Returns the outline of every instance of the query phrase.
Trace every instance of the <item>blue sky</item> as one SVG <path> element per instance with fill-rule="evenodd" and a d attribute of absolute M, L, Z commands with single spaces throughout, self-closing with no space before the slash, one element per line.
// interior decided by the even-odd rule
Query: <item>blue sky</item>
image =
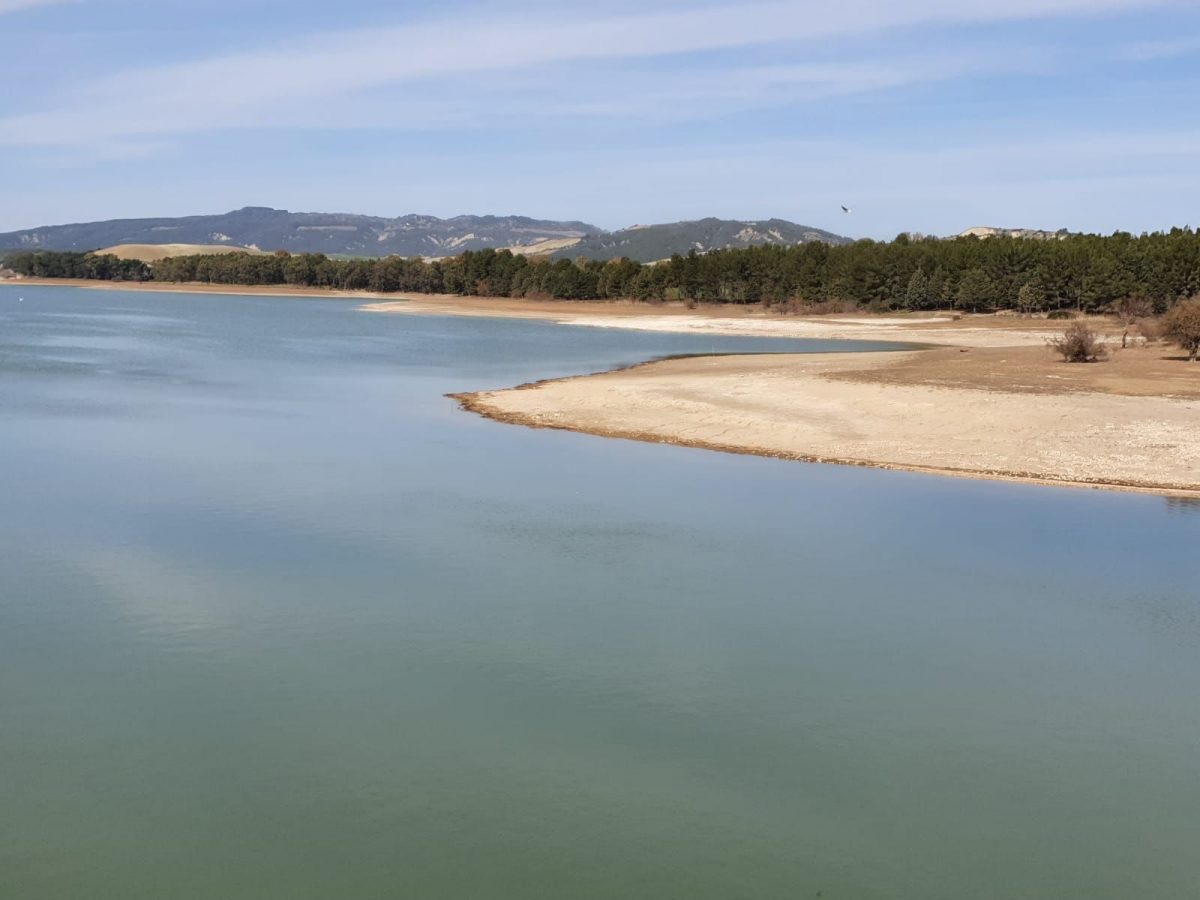
<path fill-rule="evenodd" d="M 856 236 L 890 237 L 903 230 L 947 235 L 977 224 L 1094 230 L 1150 230 L 1200 223 L 1200 4 L 1192 0 L 651 0 L 597 3 L 323 0 L 214 0 L 193 4 L 127 0 L 0 0 L 1 74 L 8 89 L 0 109 L 0 230 L 113 217 L 220 212 L 245 205 L 386 215 L 488 213 L 583 219 L 608 228 L 710 215 L 749 219 L 780 217 Z"/>

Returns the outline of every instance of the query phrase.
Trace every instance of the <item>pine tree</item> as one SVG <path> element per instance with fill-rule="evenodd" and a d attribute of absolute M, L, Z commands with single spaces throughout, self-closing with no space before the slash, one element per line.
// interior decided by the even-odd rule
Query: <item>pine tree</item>
<path fill-rule="evenodd" d="M 1018 309 L 1022 314 L 1027 315 L 1038 309 L 1044 308 L 1045 300 L 1045 289 L 1036 278 L 1031 278 L 1022 285 L 1018 291 L 1017 298 Z"/>
<path fill-rule="evenodd" d="M 930 280 L 922 268 L 918 267 L 909 279 L 904 297 L 904 306 L 910 309 L 926 309 L 933 305 L 933 299 Z"/>
<path fill-rule="evenodd" d="M 967 270 L 960 280 L 956 297 L 957 304 L 959 308 L 977 312 L 980 307 L 986 307 L 990 302 L 992 293 L 990 280 L 982 269 L 974 268 Z"/>

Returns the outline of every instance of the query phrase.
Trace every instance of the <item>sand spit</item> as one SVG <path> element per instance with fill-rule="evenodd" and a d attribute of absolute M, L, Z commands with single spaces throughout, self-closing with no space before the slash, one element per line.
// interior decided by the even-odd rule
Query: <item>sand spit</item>
<path fill-rule="evenodd" d="M 532 427 L 567 429 L 599 435 L 806 461 L 868 466 L 962 476 L 1200 496 L 1200 371 L 1146 349 L 1127 354 L 1128 373 L 1114 391 L 1092 384 L 1037 383 L 1038 372 L 1015 362 L 1022 378 L 1000 387 L 970 386 L 995 373 L 995 351 L 982 351 L 980 361 L 958 366 L 954 350 L 866 354 L 830 354 L 700 357 L 653 362 L 613 372 L 458 396 L 464 408 L 498 420 Z M 1146 395 L 1142 370 L 1173 366 L 1175 396 Z M 1005 356 L 1045 357 L 1045 349 L 1002 351 Z M 1107 377 L 1099 365 L 1089 367 L 1091 380 Z"/>
<path fill-rule="evenodd" d="M 701 357 L 659 361 L 613 372 L 457 396 L 464 408 L 509 423 L 789 459 L 908 470 L 962 476 L 1200 496 L 1200 367 L 1182 363 L 1169 346 L 1140 344 L 1120 351 L 1120 325 L 1102 317 L 1091 322 L 1114 350 L 1108 363 L 1066 365 L 1046 347 L 1047 338 L 1062 331 L 1063 323 L 995 316 L 870 316 L 790 317 L 737 308 L 665 309 L 625 304 L 549 304 L 529 301 L 425 298 L 405 303 L 370 305 L 372 311 L 535 317 L 576 325 L 657 331 L 901 342 L 931 345 L 932 349 L 905 352 Z"/>

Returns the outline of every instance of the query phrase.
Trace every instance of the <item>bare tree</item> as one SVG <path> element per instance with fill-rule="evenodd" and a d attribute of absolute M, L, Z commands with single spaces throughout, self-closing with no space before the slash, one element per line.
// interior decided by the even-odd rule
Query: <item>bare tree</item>
<path fill-rule="evenodd" d="M 1069 326 L 1061 337 L 1051 339 L 1048 344 L 1062 355 L 1065 362 L 1095 362 L 1107 357 L 1107 350 L 1094 331 L 1083 321 L 1076 321 Z"/>
<path fill-rule="evenodd" d="M 1173 341 L 1187 351 L 1189 360 L 1194 362 L 1200 354 L 1200 295 L 1189 299 L 1178 302 L 1166 315 L 1163 320 L 1164 336 Z"/>
<path fill-rule="evenodd" d="M 1128 294 L 1115 304 L 1115 311 L 1123 327 L 1122 340 L 1121 345 L 1123 349 L 1127 347 L 1128 337 L 1131 329 L 1142 319 L 1152 316 L 1154 312 L 1153 302 L 1142 294 Z"/>

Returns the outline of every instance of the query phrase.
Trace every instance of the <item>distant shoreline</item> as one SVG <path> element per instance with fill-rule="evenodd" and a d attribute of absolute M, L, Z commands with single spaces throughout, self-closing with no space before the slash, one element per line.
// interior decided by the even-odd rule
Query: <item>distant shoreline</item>
<path fill-rule="evenodd" d="M 680 302 L 662 303 L 628 300 L 560 300 L 395 292 L 386 293 L 289 285 L 245 286 L 189 282 L 132 282 L 86 279 L 22 277 L 0 280 L 0 286 L 71 287 L 92 290 L 206 295 L 317 298 L 361 301 L 361 310 L 374 313 L 535 319 L 569 324 L 653 331 L 696 332 L 764 337 L 937 342 L 946 336 L 944 330 L 961 331 L 963 324 L 957 314 L 931 313 L 908 316 L 856 313 L 834 316 L 809 316 L 766 312 L 760 305 L 707 303 L 690 308 Z M 1032 327 L 1030 322 L 987 316 L 968 317 L 971 323 L 987 323 L 978 340 L 987 341 L 992 334 L 1004 343 L 1021 335 L 1028 342 Z"/>
<path fill-rule="evenodd" d="M 277 286 L 269 285 L 247 286 L 190 283 L 118 281 L 90 279 L 20 277 L 16 278 L 0 279 L 0 286 L 46 286 L 75 287 L 94 290 L 151 292 L 157 293 L 207 294 L 253 296 L 272 296 L 321 297 L 341 299 L 382 299 L 396 296 L 369 292 L 345 291 L 303 286 Z"/>
<path fill-rule="evenodd" d="M 691 358 L 645 363 L 629 369 L 455 396 L 465 409 L 508 423 L 756 455 L 989 479 L 1200 497 L 1200 367 L 1172 361 L 1172 349 L 1161 345 L 1117 350 L 1110 362 L 1082 366 L 1058 362 L 1044 343 L 1062 323 L 994 316 L 787 316 L 744 306 L 686 307 L 614 301 L 552 301 L 437 295 L 401 295 L 298 287 L 252 288 L 218 285 L 95 282 L 60 279 L 18 279 L 7 284 L 197 294 L 314 297 L 363 301 L 361 311 L 390 314 L 523 318 L 586 326 L 687 333 L 924 344 L 932 349 L 895 353 L 775 354 Z M 1119 327 L 1114 320 L 1097 319 L 1093 325 L 1119 345 Z"/>

